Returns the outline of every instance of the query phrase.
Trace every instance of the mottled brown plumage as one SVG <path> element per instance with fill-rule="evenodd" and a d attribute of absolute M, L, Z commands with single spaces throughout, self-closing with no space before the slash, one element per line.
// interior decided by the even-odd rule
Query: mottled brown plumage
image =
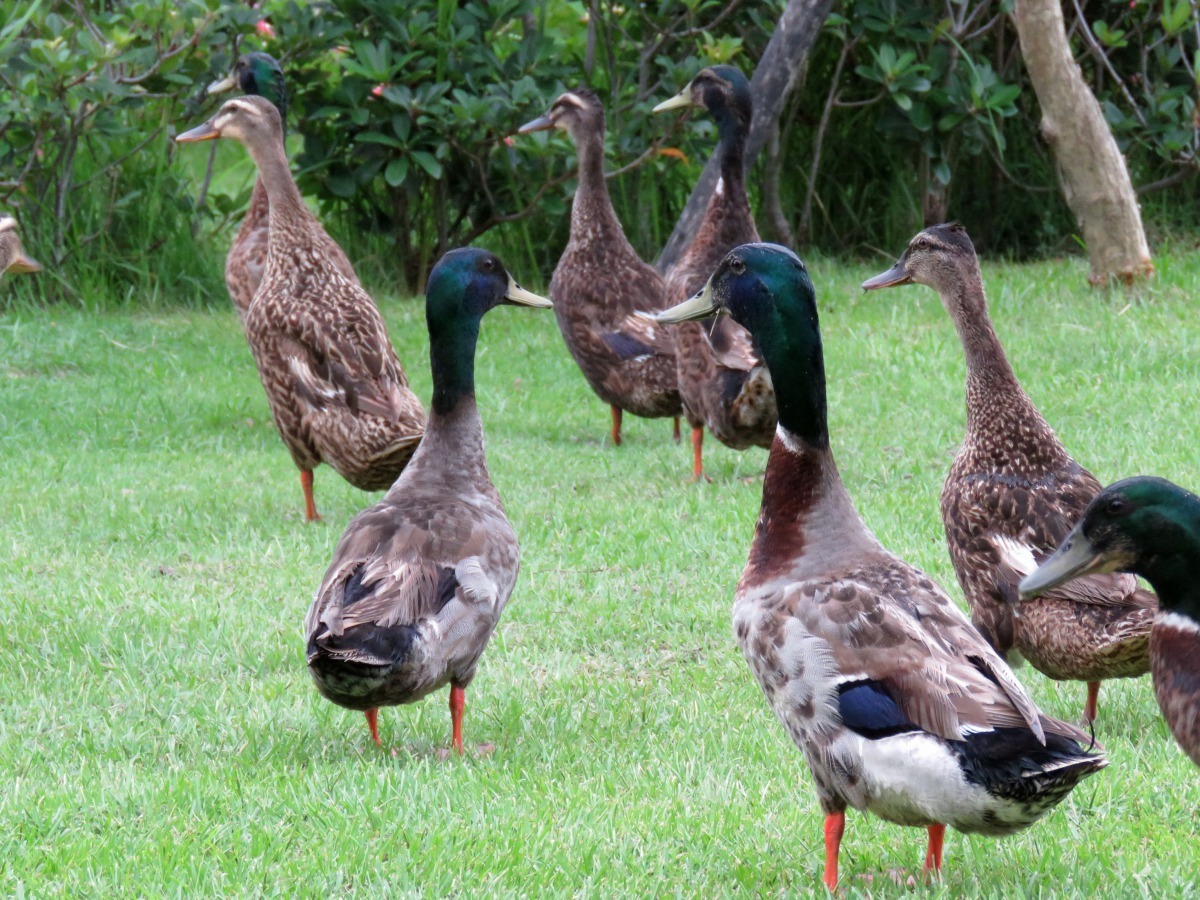
<path fill-rule="evenodd" d="M 308 519 L 317 518 L 311 492 L 312 470 L 324 461 L 360 490 L 380 490 L 391 486 L 412 455 L 424 431 L 425 415 L 392 348 L 379 310 L 356 280 L 345 277 L 330 260 L 324 229 L 305 205 L 288 168 L 279 113 L 264 97 L 246 97 L 228 101 L 208 123 L 178 138 L 183 141 L 230 137 L 243 143 L 254 158 L 270 198 L 270 246 L 267 267 L 245 321 L 246 331 L 278 430 L 301 473 Z"/>
<path fill-rule="evenodd" d="M 1084 750 L 1085 734 L 1040 713 L 1005 664 L 934 581 L 884 548 L 861 520 L 841 480 L 828 439 L 823 355 L 814 292 L 801 260 L 782 246 L 759 244 L 738 247 L 725 258 L 698 301 L 687 303 L 686 313 L 696 317 L 714 309 L 728 314 L 751 331 L 775 375 L 779 420 L 764 479 L 762 505 L 748 560 L 735 594 L 733 625 L 738 645 L 777 716 L 806 758 L 826 820 L 826 886 L 837 889 L 839 848 L 848 806 L 894 822 L 929 829 L 926 871 L 940 869 L 943 832 L 947 824 L 963 832 L 1002 835 L 1030 826 L 1063 799 L 1080 780 L 1105 766 L 1104 756 Z"/>
<path fill-rule="evenodd" d="M 233 304 L 244 327 L 247 312 L 265 272 L 269 247 L 269 198 L 261 176 L 256 178 L 247 210 L 226 258 L 225 281 Z M 276 60 L 267 53 L 255 52 L 240 56 L 231 75 L 209 86 L 207 93 L 214 94 L 238 87 L 247 95 L 265 97 L 277 107 L 286 132 L 286 88 L 283 74 Z M 313 238 L 319 242 L 330 261 L 346 278 L 357 281 L 356 273 L 341 247 L 322 230 Z"/>
<path fill-rule="evenodd" d="M 379 744 L 376 716 L 378 706 L 410 703 L 450 683 L 454 749 L 462 751 L 461 725 L 465 691 L 515 584 L 519 558 L 518 544 L 487 470 L 482 428 L 474 393 L 474 351 L 481 316 L 501 302 L 549 306 L 549 302 L 520 290 L 493 254 L 467 247 L 447 254 L 432 271 L 426 298 L 435 394 L 428 429 L 414 457 L 383 500 L 356 516 L 343 535 L 305 620 L 308 665 L 320 693 L 337 704 L 366 712 L 373 739 Z"/>
<path fill-rule="evenodd" d="M 741 450 L 752 446 L 771 447 L 777 415 L 770 375 L 748 332 L 729 317 L 712 320 L 680 323 L 675 334 L 679 389 L 685 413 L 693 429 L 694 477 L 702 475 L 701 447 L 705 425 L 724 445 Z M 753 110 L 749 85 L 740 71 L 730 65 L 704 68 L 677 97 L 657 106 L 656 111 L 687 105 L 703 106 L 717 122 L 720 141 L 717 151 L 721 174 L 694 238 L 667 278 L 665 290 L 668 305 L 676 304 L 698 292 L 727 253 L 737 245 L 759 241 L 745 186 L 744 149 Z"/>
<path fill-rule="evenodd" d="M 596 395 L 613 409 L 615 423 L 623 410 L 648 419 L 681 415 L 673 340 L 669 330 L 637 312 L 662 309 L 664 282 L 653 268 L 644 263 L 630 244 L 612 206 L 604 173 L 604 112 L 598 97 L 591 90 L 575 90 L 561 95 L 545 115 L 522 126 L 521 134 L 553 128 L 568 131 L 578 150 L 579 180 L 572 207 L 570 238 L 554 271 L 549 290 L 560 330 L 569 351 Z M 614 425 L 613 439 L 621 443 L 619 424 Z"/>
<path fill-rule="evenodd" d="M 0 219 L 0 274 L 36 273 L 42 270 L 42 265 L 25 253 L 20 240 L 15 219 L 11 216 L 3 215 Z"/>
<path fill-rule="evenodd" d="M 989 319 L 977 258 L 966 231 L 954 224 L 929 228 L 915 237 L 896 266 L 864 284 L 867 289 L 914 282 L 936 289 L 958 332 L 967 358 L 967 431 L 942 488 L 941 509 L 950 555 L 971 611 L 972 620 L 997 651 L 1014 663 L 1022 657 L 1052 679 L 1089 681 L 1085 717 L 1093 719 L 1099 680 L 1143 675 L 1149 670 L 1148 639 L 1158 601 L 1129 575 L 1098 575 L 1059 589 L 1018 608 L 1016 584 L 1057 546 L 1101 487 L 1098 481 L 1069 455 L 1018 382 Z"/>

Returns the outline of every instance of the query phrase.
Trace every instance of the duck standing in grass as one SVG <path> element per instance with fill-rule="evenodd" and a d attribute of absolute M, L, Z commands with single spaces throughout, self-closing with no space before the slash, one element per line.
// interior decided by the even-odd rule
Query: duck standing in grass
<path fill-rule="evenodd" d="M 36 273 L 42 270 L 42 265 L 26 254 L 23 249 L 17 229 L 17 222 L 12 216 L 4 215 L 0 217 L 0 274 Z"/>
<path fill-rule="evenodd" d="M 1112 484 L 1092 499 L 1082 517 L 1056 551 L 1020 583 L 1021 598 L 1031 598 L 1090 574 L 1116 571 L 1141 575 L 1154 587 L 1161 606 L 1150 633 L 1149 646 L 1151 675 L 1158 704 L 1175 739 L 1196 766 L 1200 766 L 1200 498 L 1163 478 L 1135 477 Z"/>
<path fill-rule="evenodd" d="M 226 258 L 225 280 L 232 302 L 244 327 L 247 312 L 266 269 L 269 241 L 269 199 L 263 179 L 260 175 L 255 181 L 248 208 Z M 277 61 L 269 53 L 252 52 L 239 56 L 232 74 L 208 86 L 207 93 L 212 96 L 238 87 L 245 95 L 264 97 L 276 106 L 286 134 L 287 108 L 287 95 L 283 72 Z M 322 231 L 324 250 L 332 264 L 347 278 L 358 281 L 352 266 L 339 245 Z"/>
<path fill-rule="evenodd" d="M 916 283 L 936 289 L 959 334 L 967 360 L 967 433 L 944 482 L 940 505 L 950 555 L 975 625 L 1001 655 L 1014 665 L 1023 657 L 1042 673 L 1056 680 L 1088 681 L 1084 718 L 1095 721 L 1099 686 L 1102 679 L 1141 676 L 1149 670 L 1148 641 L 1158 604 L 1154 595 L 1138 586 L 1134 576 L 1101 573 L 1043 594 L 1038 600 L 1016 606 L 1019 580 L 1054 550 L 1102 486 L 1070 456 L 1018 382 L 990 321 L 978 262 L 973 245 L 961 225 L 934 225 L 915 236 L 894 267 L 862 284 L 866 290 Z"/>
<path fill-rule="evenodd" d="M 474 360 L 481 319 L 489 310 L 503 303 L 549 308 L 551 302 L 521 289 L 494 255 L 471 247 L 448 252 L 429 274 L 426 303 L 434 393 L 426 436 L 404 472 L 381 501 L 362 512 L 347 526 L 305 621 L 308 665 L 320 694 L 340 705 L 365 712 L 373 741 L 378 745 L 377 707 L 413 702 L 449 683 L 454 749 L 461 753 L 465 690 L 512 591 L 518 573 L 518 545 L 486 466 L 483 432 L 475 398 Z"/>
<path fill-rule="evenodd" d="M 241 142 L 254 158 L 269 198 L 269 251 L 264 275 L 246 316 L 245 329 L 278 430 L 300 471 L 307 520 L 319 519 L 313 495 L 313 469 L 325 461 L 354 486 L 366 491 L 390 488 L 410 458 L 424 431 L 425 415 L 392 348 L 379 310 L 355 278 L 344 276 L 327 251 L 331 240 L 304 202 L 289 169 L 284 149 L 282 122 L 276 107 L 263 97 L 248 96 L 227 101 L 210 121 L 175 138 L 182 143 L 227 137 Z"/>
<path fill-rule="evenodd" d="M 705 425 L 725 445 L 739 450 L 754 446 L 770 448 L 775 430 L 776 409 L 770 374 L 747 330 L 726 317 L 713 321 L 680 323 L 675 334 L 679 390 L 692 432 L 694 480 L 703 477 L 702 449 Z M 759 241 L 745 186 L 744 153 L 752 116 L 750 84 L 736 67 L 721 65 L 702 69 L 678 95 L 655 106 L 654 113 L 686 106 L 703 106 L 715 120 L 720 139 L 716 153 L 720 163 L 720 177 L 692 242 L 669 275 L 665 287 L 667 304 L 677 304 L 700 289 L 728 251 L 740 244 Z M 659 322 L 674 323 L 675 319 L 659 317 Z"/>
<path fill-rule="evenodd" d="M 592 90 L 579 89 L 562 94 L 544 115 L 521 126 L 520 134 L 552 129 L 566 130 L 577 147 L 579 163 L 578 186 L 573 200 L 569 240 L 554 271 L 549 290 L 558 325 L 568 349 L 596 395 L 611 406 L 613 443 L 620 446 L 623 410 L 645 418 L 674 417 L 675 439 L 679 439 L 680 404 L 673 339 L 668 331 L 637 311 L 660 309 L 664 300 L 664 282 L 652 267 L 644 263 L 628 241 L 613 208 L 604 173 L 605 113 L 598 97 Z"/>
<path fill-rule="evenodd" d="M 835 890 L 847 806 L 872 813 L 894 823 L 928 828 L 924 873 L 940 871 L 945 826 L 969 833 L 1005 835 L 1029 826 L 1062 800 L 1082 779 L 1107 765 L 1104 756 L 1084 748 L 1086 737 L 1079 729 L 1040 714 L 1006 665 L 934 581 L 885 549 L 863 523 L 842 483 L 830 446 L 823 353 L 814 290 L 803 263 L 793 252 L 774 244 L 751 244 L 731 251 L 699 295 L 663 315 L 697 320 L 715 313 L 729 315 L 753 334 L 774 376 L 780 418 L 766 468 L 761 509 L 747 563 L 736 590 L 733 615 L 735 637 L 774 711 L 808 761 L 825 818 L 825 885 Z"/>

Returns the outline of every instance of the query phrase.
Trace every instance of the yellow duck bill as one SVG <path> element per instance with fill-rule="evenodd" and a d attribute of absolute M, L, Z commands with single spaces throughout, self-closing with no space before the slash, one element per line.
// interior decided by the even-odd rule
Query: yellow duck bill
<path fill-rule="evenodd" d="M 508 287 L 503 301 L 508 304 L 519 305 L 538 308 L 552 308 L 553 304 L 549 299 L 533 293 L 521 287 L 513 278 L 509 276 Z"/>
<path fill-rule="evenodd" d="M 710 279 L 703 289 L 689 299 L 677 305 L 652 316 L 655 321 L 661 324 L 673 324 L 705 318 L 718 311 L 714 298 Z"/>
<path fill-rule="evenodd" d="M 216 139 L 222 136 L 220 131 L 214 127 L 209 121 L 175 137 L 176 142 L 182 143 L 197 142 Z"/>
<path fill-rule="evenodd" d="M 689 83 L 676 95 L 657 104 L 652 110 L 653 113 L 658 113 L 678 108 L 689 107 L 695 105 L 691 90 L 691 84 Z"/>
<path fill-rule="evenodd" d="M 1077 527 L 1068 536 L 1061 546 L 1034 571 L 1021 580 L 1019 587 L 1021 599 L 1030 599 L 1069 581 L 1101 570 L 1105 560 Z"/>

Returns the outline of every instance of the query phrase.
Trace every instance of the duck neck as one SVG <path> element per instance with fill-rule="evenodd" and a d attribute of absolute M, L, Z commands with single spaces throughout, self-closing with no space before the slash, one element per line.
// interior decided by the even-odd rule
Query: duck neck
<path fill-rule="evenodd" d="M 290 170 L 282 140 L 257 143 L 248 145 L 248 149 L 258 168 L 259 176 L 269 200 L 272 243 L 276 243 L 274 235 L 277 228 L 283 231 L 310 215 Z"/>
<path fill-rule="evenodd" d="M 432 415 L 451 416 L 461 407 L 466 406 L 473 410 L 475 406 L 474 362 L 480 324 L 478 318 L 461 318 L 442 326 L 430 322 L 430 353 L 433 387 L 431 410 Z"/>
<path fill-rule="evenodd" d="M 598 236 L 609 231 L 617 222 L 608 190 L 604 167 L 605 159 L 602 131 L 586 130 L 574 135 L 578 153 L 578 184 L 572 207 L 571 229 L 572 237 L 581 239 Z"/>
<path fill-rule="evenodd" d="M 719 168 L 723 189 L 729 193 L 745 198 L 745 146 L 747 138 L 747 128 L 731 110 L 723 109 L 715 116 L 720 139 L 717 150 Z"/>
<path fill-rule="evenodd" d="M 1148 549 L 1137 562 L 1136 571 L 1149 582 L 1158 596 L 1162 611 L 1182 614 L 1200 625 L 1200 582 L 1196 574 L 1197 560 L 1200 560 L 1200 519 L 1193 513 L 1187 517 L 1172 517 L 1161 524 L 1158 539 L 1147 543 Z"/>

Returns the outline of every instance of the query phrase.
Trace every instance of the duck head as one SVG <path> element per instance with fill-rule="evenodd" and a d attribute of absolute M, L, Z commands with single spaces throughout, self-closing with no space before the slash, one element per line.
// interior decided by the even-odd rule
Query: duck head
<path fill-rule="evenodd" d="M 0 216 L 0 274 L 36 273 L 42 270 L 42 265 L 24 252 L 17 230 L 17 222 L 12 216 Z"/>
<path fill-rule="evenodd" d="M 203 124 L 177 136 L 176 141 L 182 143 L 205 141 L 220 138 L 231 138 L 247 145 L 260 144 L 269 141 L 282 142 L 283 137 L 282 120 L 276 107 L 268 100 L 259 96 L 245 96 L 226 101 L 213 117 Z"/>
<path fill-rule="evenodd" d="M 920 284 L 933 288 L 939 295 L 945 308 L 957 320 L 968 315 L 977 315 L 987 310 L 975 248 L 964 227 L 956 223 L 946 223 L 926 228 L 913 237 L 898 261 L 888 270 L 862 283 L 863 290 L 868 291 L 910 284 Z"/>
<path fill-rule="evenodd" d="M 750 83 L 738 68 L 728 65 L 717 65 L 704 68 L 675 96 L 656 105 L 653 109 L 654 113 L 685 107 L 696 106 L 705 108 L 716 122 L 722 139 L 748 134 L 753 111 Z"/>
<path fill-rule="evenodd" d="M 539 131 L 554 129 L 567 131 L 577 144 L 581 135 L 590 134 L 603 134 L 605 129 L 605 114 L 598 95 L 590 89 L 582 88 L 566 92 L 557 98 L 545 114 L 522 125 L 518 130 L 518 134 L 527 134 Z"/>
<path fill-rule="evenodd" d="M 1116 571 L 1136 573 L 1146 578 L 1157 591 L 1162 607 L 1186 612 L 1195 619 L 1200 619 L 1200 498 L 1165 479 L 1145 476 L 1122 480 L 1104 489 L 1091 500 L 1082 517 L 1056 551 L 1020 583 L 1021 598 L 1035 597 L 1059 585 L 1090 574 Z"/>
<path fill-rule="evenodd" d="M 266 52 L 251 52 L 239 56 L 231 73 L 227 76 L 209 85 L 205 93 L 212 95 L 238 88 L 246 95 L 263 97 L 275 105 L 282 117 L 286 121 L 286 89 L 283 72 L 277 60 Z"/>

